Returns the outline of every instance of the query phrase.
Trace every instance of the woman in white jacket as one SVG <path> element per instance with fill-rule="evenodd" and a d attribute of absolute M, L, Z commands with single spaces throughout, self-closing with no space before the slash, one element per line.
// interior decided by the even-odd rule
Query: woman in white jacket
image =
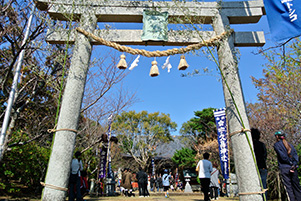
<path fill-rule="evenodd" d="M 215 163 L 213 163 L 213 169 L 211 173 L 210 184 L 210 196 L 212 200 L 218 200 L 218 190 L 220 186 L 218 181 L 219 171 L 217 168 L 217 164 Z"/>

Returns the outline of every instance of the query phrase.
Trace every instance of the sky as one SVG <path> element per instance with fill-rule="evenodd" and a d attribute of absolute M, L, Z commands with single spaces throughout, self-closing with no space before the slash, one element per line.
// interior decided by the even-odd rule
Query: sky
<path fill-rule="evenodd" d="M 180 59 L 180 55 L 171 56 L 170 61 L 172 68 L 169 73 L 161 68 L 167 57 L 156 58 L 160 73 L 159 77 L 150 77 L 149 72 L 151 67 L 151 63 L 155 58 L 140 57 L 137 67 L 130 71 L 128 75 L 123 82 L 123 86 L 136 93 L 137 98 L 141 100 L 132 106 L 127 110 L 134 110 L 138 112 L 145 110 L 149 113 L 158 112 L 169 114 L 172 120 L 178 124 L 177 131 L 171 134 L 177 135 L 183 123 L 194 117 L 194 111 L 200 111 L 206 108 L 223 108 L 225 105 L 222 85 L 217 67 L 215 63 L 202 55 L 197 56 L 189 54 L 185 54 L 187 63 L 190 65 L 184 72 L 177 69 Z M 252 83 L 251 76 L 257 78 L 261 78 L 264 64 L 266 63 L 263 56 L 254 54 L 254 52 L 258 52 L 258 47 L 239 47 L 240 55 L 239 70 L 245 101 L 253 103 L 257 101 L 257 95 L 258 91 Z M 264 31 L 266 42 L 264 49 L 275 45 L 271 39 L 266 16 L 263 16 L 258 23 L 254 24 L 240 25 L 230 25 L 236 31 Z M 192 72 L 196 69 L 201 70 L 204 68 L 208 68 L 210 72 L 199 76 L 192 76 L 182 77 L 180 74 Z M 175 48 L 173 47 L 143 46 L 138 46 L 133 48 L 145 49 L 150 51 Z M 128 62 L 128 67 L 132 64 Z M 130 57 L 130 55 L 125 56 Z"/>

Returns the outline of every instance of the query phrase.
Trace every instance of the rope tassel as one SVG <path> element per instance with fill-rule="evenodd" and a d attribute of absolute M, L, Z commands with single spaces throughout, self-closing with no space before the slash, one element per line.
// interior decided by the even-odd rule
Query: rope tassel
<path fill-rule="evenodd" d="M 117 68 L 122 69 L 126 69 L 127 68 L 127 64 L 125 58 L 127 57 L 123 54 L 119 57 L 121 58 L 117 66 Z"/>
<path fill-rule="evenodd" d="M 178 69 L 181 70 L 186 70 L 187 69 L 189 65 L 188 65 L 184 55 L 181 55 L 180 63 L 179 64 Z"/>
<path fill-rule="evenodd" d="M 151 77 L 155 77 L 159 75 L 159 70 L 157 64 L 157 62 L 156 61 L 152 61 L 152 66 L 149 74 Z"/>

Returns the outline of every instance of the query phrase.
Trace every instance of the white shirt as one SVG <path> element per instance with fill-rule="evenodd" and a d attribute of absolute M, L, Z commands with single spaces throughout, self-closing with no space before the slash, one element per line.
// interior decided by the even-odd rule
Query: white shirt
<path fill-rule="evenodd" d="M 209 161 L 205 159 L 204 160 L 200 160 L 197 165 L 198 169 L 199 169 L 198 174 L 199 174 L 199 178 L 209 178 L 211 177 L 211 173 L 213 169 L 212 167 L 212 163 Z"/>
<path fill-rule="evenodd" d="M 80 171 L 84 170 L 83 169 L 82 161 L 80 160 L 79 162 L 78 159 L 72 159 L 71 168 L 71 173 L 74 174 L 78 173 L 79 177 L 80 175 Z"/>

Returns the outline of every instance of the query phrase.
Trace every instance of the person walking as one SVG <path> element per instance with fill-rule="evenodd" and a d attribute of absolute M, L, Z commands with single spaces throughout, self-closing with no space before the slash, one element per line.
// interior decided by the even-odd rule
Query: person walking
<path fill-rule="evenodd" d="M 169 180 L 171 176 L 171 171 L 169 175 L 168 173 L 168 170 L 166 169 L 165 168 L 164 173 L 162 177 L 163 190 L 165 193 L 165 197 L 168 198 L 169 196 L 169 192 L 168 192 L 170 187 L 170 183 Z"/>
<path fill-rule="evenodd" d="M 259 141 L 261 135 L 259 130 L 255 128 L 251 128 L 251 132 L 253 143 L 254 150 L 257 164 L 262 182 L 263 187 L 265 190 L 266 201 L 267 199 L 268 201 L 267 196 L 267 172 L 268 174 L 266 162 L 267 158 L 267 150 L 265 145 L 263 142 Z"/>
<path fill-rule="evenodd" d="M 287 142 L 285 135 L 286 134 L 281 131 L 277 131 L 276 133 L 275 131 L 276 142 L 274 145 L 274 149 L 277 153 L 278 165 L 280 172 L 281 178 L 286 190 L 290 201 L 301 201 L 301 189 L 298 176 L 298 171 L 297 171 L 299 159 L 298 158 L 297 152 L 293 145 Z"/>
<path fill-rule="evenodd" d="M 219 178 L 218 180 L 219 174 L 219 172 L 217 168 L 217 163 L 213 163 L 213 168 L 211 174 L 210 183 L 209 188 L 210 186 L 210 195 L 211 199 L 216 200 L 218 200 L 218 190 L 220 186 L 219 183 Z"/>
<path fill-rule="evenodd" d="M 78 151 L 75 153 L 75 157 L 71 162 L 71 172 L 69 182 L 69 201 L 74 201 L 76 196 L 76 200 L 78 201 L 82 201 L 81 188 L 80 190 L 81 182 L 81 178 L 80 180 L 81 175 L 81 171 L 83 171 L 83 165 L 81 159 L 80 160 L 81 153 L 82 152 Z"/>
<path fill-rule="evenodd" d="M 212 167 L 212 163 L 208 160 L 210 156 L 210 154 L 206 152 L 206 153 L 203 154 L 203 158 L 205 159 L 199 161 L 196 167 L 196 171 L 198 171 L 198 175 L 201 183 L 201 189 L 204 194 L 204 201 L 210 201 L 209 194 L 209 189 L 211 173 L 213 169 Z"/>

